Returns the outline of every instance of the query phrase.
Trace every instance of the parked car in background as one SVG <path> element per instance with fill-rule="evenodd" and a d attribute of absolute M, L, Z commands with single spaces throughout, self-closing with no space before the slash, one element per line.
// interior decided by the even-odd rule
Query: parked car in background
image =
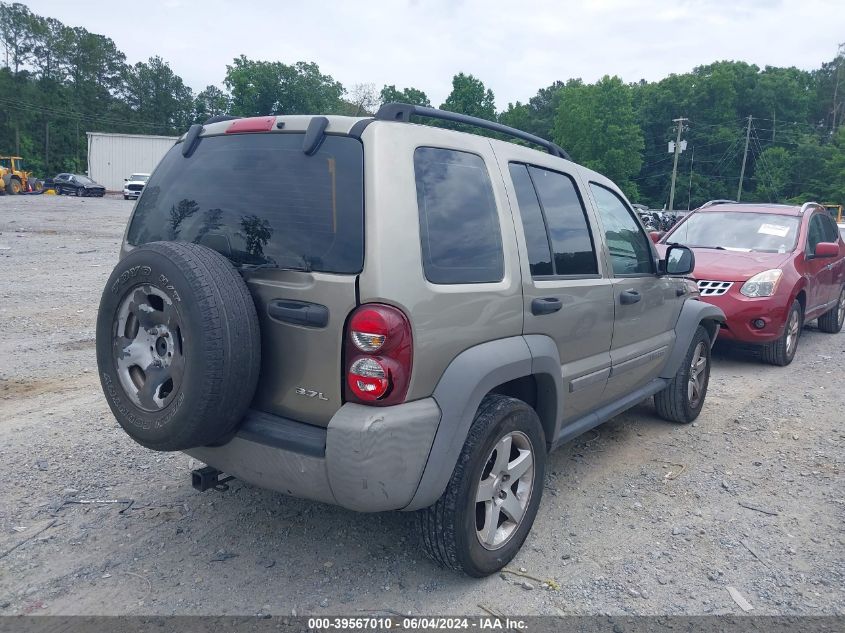
<path fill-rule="evenodd" d="M 817 318 L 820 331 L 832 333 L 840 332 L 845 318 L 845 243 L 835 223 L 822 205 L 812 202 L 799 206 L 767 204 L 741 204 L 724 201 L 713 201 L 696 210 L 659 240 L 659 250 L 677 242 L 692 247 L 696 257 L 695 273 L 702 300 L 722 308 L 727 318 L 720 331 L 720 339 L 761 345 L 764 360 L 783 367 L 793 360 L 803 324 Z"/>
<path fill-rule="evenodd" d="M 123 195 L 125 200 L 134 199 L 138 198 L 150 176 L 150 173 L 134 173 L 124 180 Z"/>
<path fill-rule="evenodd" d="M 103 197 L 106 190 L 104 186 L 83 175 L 67 173 L 60 173 L 52 179 L 52 188 L 60 195 L 74 195 L 78 197 L 87 196 Z"/>
<path fill-rule="evenodd" d="M 841 236 L 844 241 L 845 239 L 845 223 L 840 223 L 837 225 Z"/>

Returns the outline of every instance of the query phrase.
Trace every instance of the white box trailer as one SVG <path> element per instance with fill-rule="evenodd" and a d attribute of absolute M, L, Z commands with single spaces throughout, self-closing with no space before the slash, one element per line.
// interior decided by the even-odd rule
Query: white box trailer
<path fill-rule="evenodd" d="M 108 191 L 122 191 L 124 179 L 134 173 L 151 173 L 159 162 L 176 141 L 178 137 L 88 132 L 88 176 L 98 183 L 104 185 Z"/>

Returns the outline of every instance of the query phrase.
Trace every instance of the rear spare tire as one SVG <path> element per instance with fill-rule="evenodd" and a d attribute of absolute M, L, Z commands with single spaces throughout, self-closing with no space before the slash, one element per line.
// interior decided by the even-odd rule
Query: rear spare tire
<path fill-rule="evenodd" d="M 96 348 L 100 380 L 109 405 L 119 424 L 134 440 L 148 448 L 165 451 L 180 450 L 220 442 L 235 430 L 255 393 L 260 367 L 260 331 L 254 303 L 242 277 L 222 255 L 204 246 L 179 242 L 154 242 L 136 248 L 116 265 L 102 294 L 97 321 Z"/>

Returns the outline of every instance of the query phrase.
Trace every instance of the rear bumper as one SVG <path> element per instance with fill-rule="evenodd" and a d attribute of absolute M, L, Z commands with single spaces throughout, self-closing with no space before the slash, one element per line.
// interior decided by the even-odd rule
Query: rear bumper
<path fill-rule="evenodd" d="M 421 479 L 441 416 L 440 410 L 433 397 L 392 407 L 377 408 L 347 403 L 334 415 L 326 429 L 259 412 L 250 411 L 234 439 L 222 446 L 190 448 L 186 453 L 226 473 L 253 484 L 289 495 L 330 503 L 354 510 L 371 512 L 402 509 L 410 503 Z"/>
<path fill-rule="evenodd" d="M 765 344 L 776 340 L 782 336 L 789 308 L 789 299 L 778 295 L 762 298 L 748 298 L 738 292 L 739 283 L 735 285 L 727 294 L 717 297 L 701 297 L 701 300 L 721 308 L 725 314 L 726 320 L 719 332 L 719 340 L 756 344 Z M 754 327 L 753 322 L 760 318 L 764 324 L 762 328 Z"/>

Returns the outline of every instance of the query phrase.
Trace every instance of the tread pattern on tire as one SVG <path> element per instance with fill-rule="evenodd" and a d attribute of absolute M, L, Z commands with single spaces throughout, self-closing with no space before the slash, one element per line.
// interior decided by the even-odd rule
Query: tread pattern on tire
<path fill-rule="evenodd" d="M 473 449 L 485 440 L 492 426 L 498 420 L 497 411 L 504 409 L 513 410 L 514 406 L 530 408 L 527 404 L 517 399 L 497 394 L 488 394 L 482 401 L 472 424 L 452 475 L 444 493 L 435 504 L 416 513 L 418 530 L 421 535 L 424 551 L 434 561 L 444 567 L 460 572 L 466 572 L 459 559 L 456 546 L 456 526 L 454 521 L 461 501 L 459 488 L 467 469 L 471 467 Z"/>
<path fill-rule="evenodd" d="M 778 340 L 763 346 L 761 349 L 761 356 L 764 362 L 777 366 L 786 366 L 790 364 L 797 353 L 797 348 L 800 341 L 803 324 L 803 312 L 800 304 L 797 300 L 793 302 L 787 317 L 784 333 Z M 788 359 L 786 345 L 786 329 L 791 318 L 792 312 L 797 308 L 799 315 L 799 323 L 798 340 L 795 344 L 796 347 L 791 358 Z"/>
<path fill-rule="evenodd" d="M 228 260 L 218 253 L 204 246 L 185 242 L 154 242 L 142 246 L 146 250 L 157 253 L 173 262 L 183 273 L 191 288 L 191 300 L 199 309 L 201 322 L 208 335 L 202 337 L 206 344 L 199 352 L 203 360 L 203 380 L 194 383 L 201 393 L 197 400 L 200 404 L 192 409 L 186 423 L 181 424 L 179 433 L 156 445 L 144 444 L 156 450 L 178 450 L 211 443 L 232 432 L 240 422 L 255 392 L 260 369 L 260 330 L 254 303 L 245 282 Z"/>
<path fill-rule="evenodd" d="M 699 342 L 705 341 L 709 348 L 710 338 L 705 326 L 699 325 L 694 335 L 682 365 L 667 387 L 653 396 L 658 415 L 665 420 L 683 424 L 692 422 L 698 414 L 690 420 L 687 408 L 687 385 L 686 374 L 691 362 L 691 357 Z M 703 405 L 703 400 L 699 411 Z"/>
<path fill-rule="evenodd" d="M 839 323 L 838 310 L 839 306 L 838 302 L 841 296 L 842 289 L 837 297 L 837 302 L 833 308 L 818 318 L 818 327 L 822 332 L 835 334 L 842 330 L 843 323 Z"/>

